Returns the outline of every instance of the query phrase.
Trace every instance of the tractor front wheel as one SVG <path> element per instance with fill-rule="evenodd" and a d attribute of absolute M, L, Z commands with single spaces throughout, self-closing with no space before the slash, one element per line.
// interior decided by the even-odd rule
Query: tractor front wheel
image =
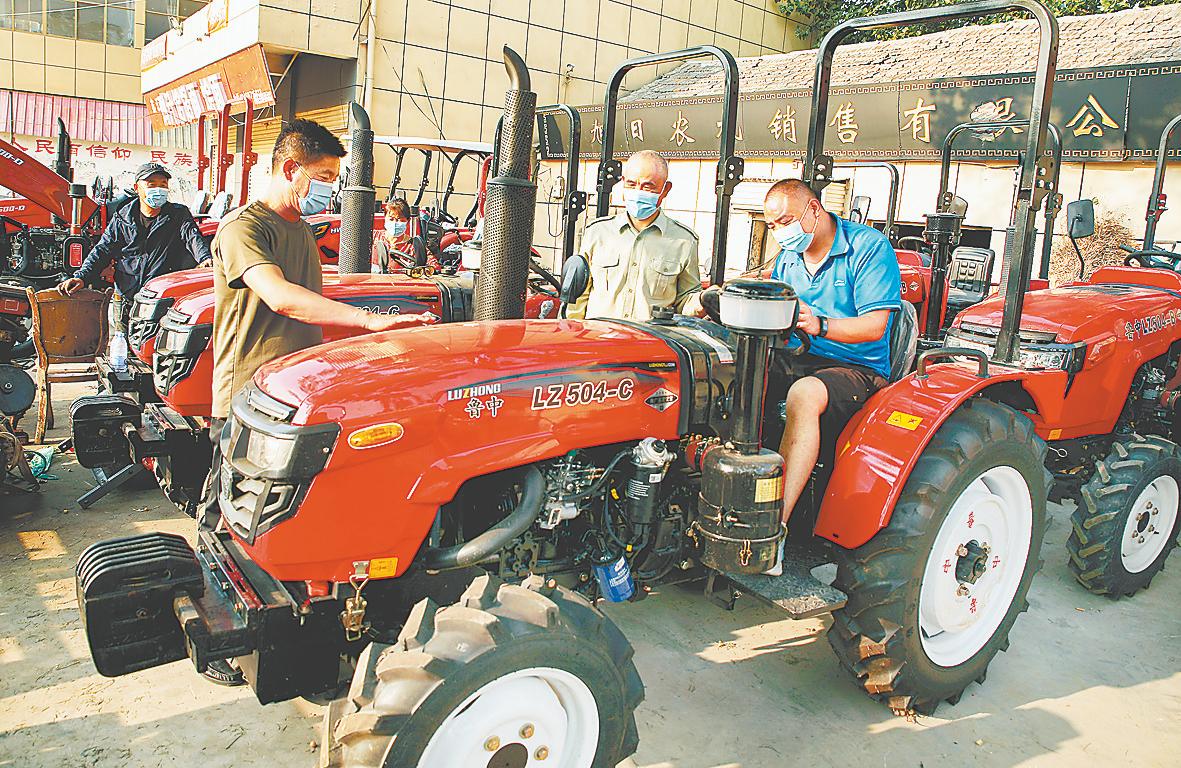
<path fill-rule="evenodd" d="M 634 752 L 639 741 L 633 712 L 643 697 L 643 687 L 632 659 L 632 647 L 611 621 L 582 597 L 533 577 L 518 587 L 483 575 L 472 582 L 458 603 L 441 609 L 428 599 L 416 605 L 396 644 L 375 643 L 362 652 L 348 697 L 327 714 L 326 764 L 343 768 L 527 768 L 610 768 Z"/>
<path fill-rule="evenodd" d="M 1091 592 L 1117 598 L 1131 595 L 1148 586 L 1177 542 L 1181 518 L 1178 507 L 1181 499 L 1181 451 L 1176 444 L 1160 436 L 1135 436 L 1114 443 L 1110 454 L 1096 465 L 1096 471 L 1082 490 L 1078 505 L 1072 516 L 1072 530 L 1067 542 L 1070 569 L 1079 583 Z"/>
<path fill-rule="evenodd" d="M 1028 586 L 1041 563 L 1039 554 L 1046 526 L 1047 476 L 1044 466 L 1045 446 L 1026 416 L 1006 406 L 977 398 L 949 417 L 927 445 L 904 487 L 886 528 L 865 545 L 842 554 L 835 585 L 849 595 L 846 607 L 836 612 L 828 638 L 843 666 L 857 678 L 872 697 L 888 704 L 895 712 L 930 714 L 944 699 L 954 704 L 972 681 L 982 682 L 993 656 L 1008 647 L 1008 634 L 1018 614 L 1027 608 Z"/>

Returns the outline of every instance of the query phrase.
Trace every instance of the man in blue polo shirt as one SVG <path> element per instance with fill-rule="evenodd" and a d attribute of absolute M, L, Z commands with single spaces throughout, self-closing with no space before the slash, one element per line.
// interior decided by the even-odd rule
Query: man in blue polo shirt
<path fill-rule="evenodd" d="M 887 383 L 890 370 L 889 332 L 894 311 L 901 308 L 901 280 L 896 255 L 887 238 L 875 228 L 841 219 L 825 211 L 820 200 L 804 182 L 792 179 L 773 184 L 764 201 L 764 211 L 768 227 L 782 248 L 771 276 L 792 285 L 800 298 L 800 315 L 797 327 L 811 338 L 810 353 L 779 362 L 788 369 L 777 392 L 773 381 L 767 396 L 768 410 L 776 412 L 786 389 L 785 427 L 779 450 L 786 463 L 783 522 L 787 521 L 821 455 L 831 463 L 837 437 L 866 399 Z M 779 562 L 769 573 L 775 575 Z"/>

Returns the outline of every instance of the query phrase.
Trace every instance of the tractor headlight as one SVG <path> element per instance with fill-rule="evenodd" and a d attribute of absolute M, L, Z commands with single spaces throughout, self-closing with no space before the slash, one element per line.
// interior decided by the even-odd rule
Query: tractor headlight
<path fill-rule="evenodd" d="M 1063 370 L 1072 374 L 1081 371 L 1086 357 L 1086 344 L 1081 342 L 1075 343 L 1057 343 L 1055 334 L 1037 331 L 1020 331 L 1019 367 L 1033 370 Z M 964 348 L 980 350 L 992 359 L 995 353 L 996 340 L 999 329 L 987 326 L 966 323 L 948 331 L 943 344 L 944 348 Z"/>
<path fill-rule="evenodd" d="M 281 438 L 258 431 L 252 430 L 248 435 L 245 459 L 259 469 L 263 469 L 283 467 L 289 464 L 294 446 L 294 441 Z"/>

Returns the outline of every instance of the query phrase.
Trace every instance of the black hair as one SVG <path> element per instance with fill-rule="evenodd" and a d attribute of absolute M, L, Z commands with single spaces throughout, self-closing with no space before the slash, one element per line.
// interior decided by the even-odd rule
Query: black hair
<path fill-rule="evenodd" d="M 321 124 L 305 119 L 296 119 L 283 125 L 275 143 L 272 156 L 272 171 L 278 170 L 287 159 L 293 159 L 301 165 L 313 162 L 325 156 L 344 157 L 346 152 L 340 140 Z"/>
<path fill-rule="evenodd" d="M 387 216 L 392 215 L 400 219 L 411 219 L 411 209 L 406 199 L 402 197 L 398 197 L 387 201 L 384 205 Z"/>

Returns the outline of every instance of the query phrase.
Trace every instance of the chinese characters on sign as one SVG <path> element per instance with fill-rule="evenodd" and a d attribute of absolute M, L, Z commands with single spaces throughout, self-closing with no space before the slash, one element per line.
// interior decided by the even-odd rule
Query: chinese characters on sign
<path fill-rule="evenodd" d="M 681 147 L 684 143 L 695 143 L 696 140 L 687 133 L 690 126 L 687 118 L 685 118 L 682 111 L 678 110 L 678 115 L 676 120 L 673 124 L 674 132 L 669 140 L 675 143 L 677 147 Z"/>
<path fill-rule="evenodd" d="M 639 141 L 644 141 L 643 127 L 643 123 L 642 119 L 632 120 L 630 125 L 631 129 L 631 137 Z"/>
<path fill-rule="evenodd" d="M 847 102 L 838 108 L 832 120 L 828 125 L 836 127 L 838 139 L 842 143 L 852 143 L 856 140 L 859 129 L 856 119 L 854 106 L 851 102 Z"/>
<path fill-rule="evenodd" d="M 743 132 L 741 122 L 739 124 L 736 128 L 736 136 L 735 134 L 736 141 L 743 141 Z M 722 121 L 718 120 L 716 123 L 716 129 L 715 138 L 721 138 L 722 125 Z"/>
<path fill-rule="evenodd" d="M 120 146 L 111 147 L 101 144 L 91 144 L 71 143 L 71 152 L 72 156 L 79 156 L 84 153 L 89 157 L 99 159 L 111 158 L 119 160 L 126 160 L 132 157 L 132 150 L 126 147 Z M 168 152 L 160 150 L 150 150 L 151 161 L 179 165 L 194 165 L 194 157 L 191 153 L 181 152 Z M 48 139 L 35 138 L 33 148 L 24 146 L 15 136 L 11 142 L 18 148 L 31 154 L 43 154 L 52 156 L 56 154 L 55 141 Z"/>
<path fill-rule="evenodd" d="M 771 134 L 777 141 L 788 141 L 792 143 L 797 143 L 796 122 L 796 112 L 788 105 L 785 112 L 777 109 L 768 127 Z"/>
<path fill-rule="evenodd" d="M 937 109 L 934 104 L 925 104 L 923 98 L 919 97 L 914 108 L 903 112 L 903 117 L 911 118 L 903 127 L 904 131 L 908 127 L 911 131 L 912 139 L 925 143 L 930 143 L 930 117 Z"/>
<path fill-rule="evenodd" d="M 592 141 L 597 144 L 602 145 L 604 136 L 604 128 L 600 120 L 596 118 L 593 124 L 591 131 Z"/>
<path fill-rule="evenodd" d="M 1088 96 L 1085 102 L 1066 125 L 1072 128 L 1074 137 L 1086 135 L 1098 138 L 1104 136 L 1104 127 L 1115 129 L 1120 127 L 1104 110 L 1093 94 Z"/>
<path fill-rule="evenodd" d="M 970 117 L 972 122 L 1012 122 L 1018 117 L 1012 110 L 1013 97 L 1006 97 L 991 101 L 985 101 L 972 110 Z M 972 129 L 973 134 L 982 141 L 992 142 L 1001 137 L 1007 129 L 1014 134 L 1020 134 L 1024 132 L 1025 128 L 1015 125 L 993 131 Z"/>

